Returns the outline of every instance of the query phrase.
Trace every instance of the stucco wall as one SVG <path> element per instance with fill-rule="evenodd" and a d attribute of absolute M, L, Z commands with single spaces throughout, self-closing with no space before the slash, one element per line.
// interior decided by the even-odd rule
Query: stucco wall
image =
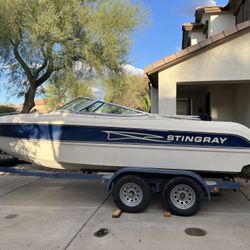
<path fill-rule="evenodd" d="M 236 106 L 237 114 L 237 121 L 241 123 L 250 127 L 250 80 L 248 83 L 244 83 L 240 84 L 237 85 Z"/>
<path fill-rule="evenodd" d="M 236 95 L 237 85 L 233 84 L 229 84 L 225 85 L 226 84 L 222 84 L 218 85 L 211 85 L 209 91 L 211 95 L 211 114 L 212 120 L 231 121 L 235 121 L 237 120 L 236 99 Z"/>
<path fill-rule="evenodd" d="M 176 114 L 176 89 L 177 83 L 187 84 L 194 83 L 199 84 L 204 83 L 224 81 L 224 82 L 233 81 L 250 80 L 250 65 L 249 61 L 250 49 L 249 43 L 250 39 L 250 33 L 246 33 L 241 36 L 195 56 L 190 59 L 159 72 L 159 113 L 168 114 Z"/>
<path fill-rule="evenodd" d="M 207 20 L 208 22 L 208 36 L 211 36 L 219 33 L 226 29 L 234 26 L 235 24 L 235 18 L 232 13 L 222 13 L 224 14 L 214 15 L 203 15 L 201 22 L 201 23 L 205 24 Z M 191 45 L 194 45 L 203 40 L 206 39 L 206 35 L 205 33 L 204 35 L 203 31 L 198 31 L 194 30 L 190 32 Z"/>
<path fill-rule="evenodd" d="M 158 89 L 157 89 L 152 86 L 151 86 L 150 90 L 151 104 L 151 113 L 158 113 Z"/>
<path fill-rule="evenodd" d="M 193 31 L 190 33 L 191 45 L 194 45 L 203 40 L 206 39 L 206 35 L 202 33 L 204 32 L 201 31 Z"/>
<path fill-rule="evenodd" d="M 219 33 L 226 29 L 231 27 L 235 25 L 235 16 L 233 16 L 233 14 L 229 13 L 231 14 L 227 14 L 211 15 L 209 18 L 208 36 L 211 36 Z"/>
<path fill-rule="evenodd" d="M 209 21 L 210 15 L 211 14 L 203 14 L 201 18 L 201 23 L 205 24 L 207 22 L 205 21 Z"/>

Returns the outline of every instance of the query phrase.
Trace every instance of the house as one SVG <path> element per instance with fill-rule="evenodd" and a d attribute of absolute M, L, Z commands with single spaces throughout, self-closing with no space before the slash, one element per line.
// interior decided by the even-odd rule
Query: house
<path fill-rule="evenodd" d="M 149 79 L 151 91 L 151 112 L 156 113 L 168 114 L 197 115 L 202 112 L 212 118 L 212 120 L 231 121 L 239 122 L 250 127 L 250 0 L 230 0 L 226 6 L 207 6 L 197 8 L 195 12 L 195 23 L 185 23 L 182 28 L 183 32 L 182 46 L 182 50 L 164 58 L 148 66 L 144 70 Z"/>

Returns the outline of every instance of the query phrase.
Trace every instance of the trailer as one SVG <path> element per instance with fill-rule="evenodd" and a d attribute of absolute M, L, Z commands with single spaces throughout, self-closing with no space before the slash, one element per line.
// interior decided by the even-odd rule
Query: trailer
<path fill-rule="evenodd" d="M 31 176 L 35 176 L 60 179 L 94 180 L 100 180 L 106 187 L 107 191 L 111 193 L 115 204 L 124 212 L 135 213 L 142 212 L 149 204 L 151 199 L 152 193 L 162 193 L 162 199 L 165 209 L 173 214 L 181 216 L 190 216 L 196 214 L 201 208 L 206 197 L 211 201 L 211 194 L 219 192 L 222 189 L 227 189 L 240 190 L 240 183 L 236 182 L 232 179 L 224 179 L 206 180 L 198 174 L 192 171 L 168 169 L 142 168 L 122 168 L 113 173 L 80 173 L 44 171 L 29 169 L 22 169 L 15 167 L 0 167 L 0 172 L 11 173 L 16 175 Z"/>

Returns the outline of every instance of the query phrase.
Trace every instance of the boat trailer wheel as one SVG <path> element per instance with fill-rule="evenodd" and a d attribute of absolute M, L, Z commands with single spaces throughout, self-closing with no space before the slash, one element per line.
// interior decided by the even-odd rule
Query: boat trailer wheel
<path fill-rule="evenodd" d="M 196 198 L 196 196 L 194 190 L 189 186 L 182 184 L 180 184 L 176 186 L 171 190 L 170 195 L 171 202 L 178 208 L 183 209 L 187 209 L 193 206 L 195 202 Z"/>
<path fill-rule="evenodd" d="M 126 175 L 117 179 L 114 183 L 113 189 L 112 192 L 113 199 L 115 203 L 122 211 L 131 213 L 135 213 L 142 212 L 148 205 L 150 201 L 151 197 L 151 188 L 148 182 L 142 177 L 138 175 Z"/>
<path fill-rule="evenodd" d="M 143 193 L 141 188 L 138 184 L 134 183 L 127 183 L 123 185 L 120 190 L 120 198 L 122 202 L 126 205 L 130 207 L 134 207 L 141 203 L 141 202 L 143 199 Z"/>
<path fill-rule="evenodd" d="M 162 198 L 164 206 L 167 210 L 174 214 L 182 216 L 189 216 L 193 215 L 198 212 L 201 208 L 203 204 L 204 198 L 204 194 L 202 189 L 199 183 L 193 179 L 189 177 L 182 176 L 178 176 L 172 178 L 166 182 L 163 188 L 162 194 Z"/>

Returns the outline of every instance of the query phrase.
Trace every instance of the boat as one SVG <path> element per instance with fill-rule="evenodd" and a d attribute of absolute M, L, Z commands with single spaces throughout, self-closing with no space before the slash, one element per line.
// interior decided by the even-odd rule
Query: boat
<path fill-rule="evenodd" d="M 0 150 L 21 160 L 37 165 L 55 169 L 101 171 L 115 171 L 120 168 L 126 167 L 189 170 L 201 173 L 224 173 L 236 175 L 242 172 L 242 169 L 250 164 L 250 129 L 238 123 L 228 122 L 203 121 L 194 116 L 172 116 L 153 114 L 98 100 L 83 97 L 79 97 L 54 111 L 43 114 L 32 113 L 28 114 L 13 114 L 0 117 Z"/>

